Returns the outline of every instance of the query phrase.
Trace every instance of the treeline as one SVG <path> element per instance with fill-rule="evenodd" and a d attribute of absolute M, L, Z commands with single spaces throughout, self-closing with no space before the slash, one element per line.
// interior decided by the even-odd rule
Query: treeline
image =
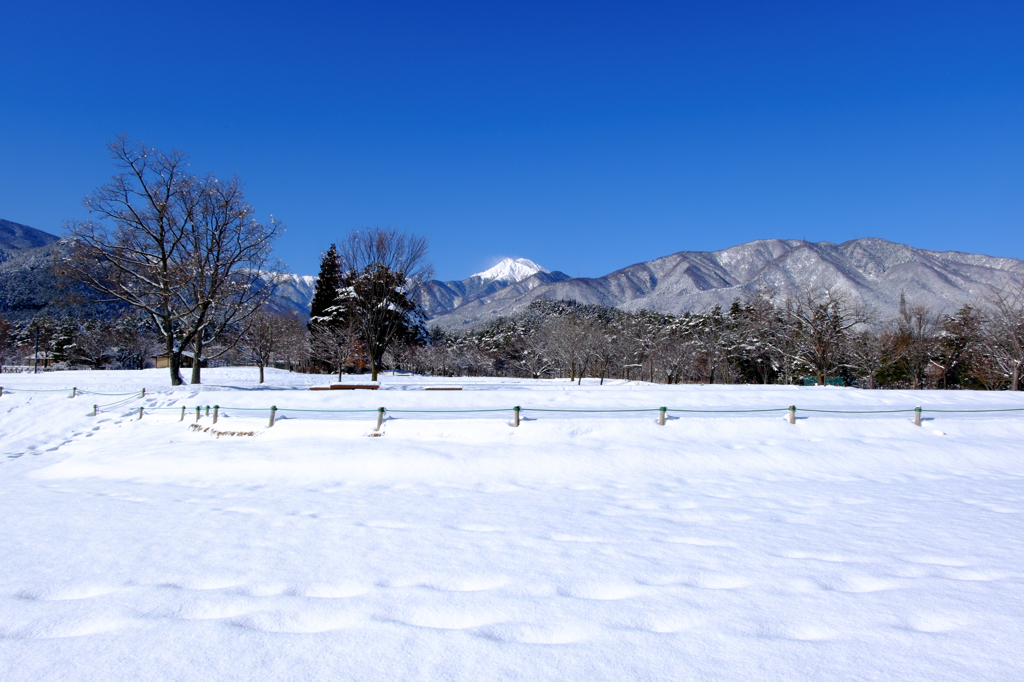
<path fill-rule="evenodd" d="M 6 321 L 0 316 L 0 369 L 11 371 L 58 369 L 142 369 L 154 366 L 158 358 L 165 359 L 163 338 L 148 317 L 133 310 L 113 309 L 105 318 L 69 314 L 37 315 L 27 320 Z M 215 343 L 207 347 L 208 356 L 200 356 L 200 363 L 212 366 L 248 365 L 260 367 L 274 366 L 301 371 L 316 371 L 309 364 L 308 341 L 305 321 L 294 315 L 267 308 L 257 312 L 246 321 L 245 326 L 231 331 L 227 343 Z M 189 365 L 195 357 L 185 352 Z"/>
<path fill-rule="evenodd" d="M 426 330 L 421 314 L 410 302 L 400 280 L 370 269 L 342 271 L 336 249 L 324 255 L 329 263 L 314 316 L 309 321 L 265 307 L 252 316 L 228 346 L 209 348 L 222 365 L 256 365 L 261 373 L 268 365 L 298 371 L 342 374 L 398 370 L 437 376 L 498 376 L 581 380 L 585 377 L 629 379 L 663 383 L 839 384 L 873 388 L 1017 390 L 1024 361 L 1024 288 L 1019 286 L 992 293 L 975 305 L 965 305 L 952 313 L 941 313 L 903 299 L 895 316 L 884 319 L 852 301 L 843 290 L 828 287 L 782 298 L 763 288 L 733 302 L 730 307 L 673 315 L 646 310 L 627 311 L 566 301 L 538 300 L 516 315 L 499 318 L 471 331 Z M 30 364 L 37 343 L 45 362 L 59 366 L 134 369 L 150 366 L 164 343 L 148 317 L 128 309 L 117 317 L 103 319 L 41 318 L 8 324 L 0 320 L 0 347 L 7 364 Z M 359 323 L 365 309 L 386 311 L 373 324 Z M 366 343 L 367 334 L 376 334 L 376 347 Z"/>
<path fill-rule="evenodd" d="M 394 351 L 393 363 L 413 371 L 443 376 L 486 375 L 580 379 L 614 377 L 664 383 L 850 384 L 867 388 L 954 388 L 1000 390 L 1019 388 L 1024 355 L 1024 299 L 1020 286 L 993 294 L 977 306 L 966 305 L 948 315 L 902 299 L 897 316 L 885 320 L 856 304 L 841 290 L 827 287 L 780 299 L 765 288 L 736 301 L 726 310 L 716 307 L 704 312 L 669 315 L 648 310 L 628 311 L 561 301 L 536 301 L 518 315 L 499 319 L 465 334 L 433 329 L 424 343 Z"/>
<path fill-rule="evenodd" d="M 726 311 L 718 306 L 706 311 L 672 315 L 647 310 L 627 311 L 566 301 L 537 300 L 519 314 L 494 320 L 474 330 L 459 332 L 436 329 L 414 333 L 415 325 L 404 327 L 380 358 L 380 367 L 439 376 L 496 376 L 581 379 L 585 377 L 631 379 L 663 383 L 839 384 L 875 388 L 1018 390 L 1024 365 L 1024 287 L 1018 285 L 991 292 L 974 305 L 964 305 L 952 313 L 939 312 L 901 297 L 898 314 L 887 319 L 853 300 L 843 289 L 825 286 L 782 297 L 764 287 L 734 302 Z M 341 373 L 362 371 L 370 362 L 358 333 L 326 345 L 317 342 L 317 324 L 313 321 L 307 345 L 308 366 Z"/>
<path fill-rule="evenodd" d="M 8 322 L 0 318 L 0 365 L 55 367 L 67 368 L 77 366 L 117 369 L 142 369 L 150 362 L 156 340 L 144 318 L 133 314 L 125 314 L 112 318 L 82 318 L 70 315 L 38 315 L 30 319 Z"/>

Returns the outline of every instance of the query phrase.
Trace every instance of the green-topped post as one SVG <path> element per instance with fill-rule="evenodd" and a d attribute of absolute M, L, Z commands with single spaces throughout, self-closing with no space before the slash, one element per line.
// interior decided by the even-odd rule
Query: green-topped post
<path fill-rule="evenodd" d="M 275 405 L 270 408 L 270 414 L 268 428 L 273 427 L 275 422 L 275 417 L 277 409 Z"/>
<path fill-rule="evenodd" d="M 918 406 L 914 408 L 915 415 L 914 416 L 914 424 L 920 427 L 922 418 L 922 406 Z"/>
<path fill-rule="evenodd" d="M 796 407 L 791 405 L 788 411 L 788 420 L 790 424 L 795 424 L 796 418 Z"/>
<path fill-rule="evenodd" d="M 666 414 L 667 408 L 663 406 L 659 408 L 659 413 L 658 424 L 664 426 L 666 422 Z"/>
<path fill-rule="evenodd" d="M 517 428 L 520 424 L 520 406 L 514 406 L 513 411 L 513 426 Z"/>
<path fill-rule="evenodd" d="M 216 424 L 218 422 L 219 410 L 219 406 L 215 404 L 213 414 L 213 424 Z"/>

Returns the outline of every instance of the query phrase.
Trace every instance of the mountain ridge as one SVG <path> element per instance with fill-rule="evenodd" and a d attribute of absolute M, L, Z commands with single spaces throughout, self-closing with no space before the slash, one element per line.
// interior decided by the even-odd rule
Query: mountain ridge
<path fill-rule="evenodd" d="M 59 236 L 25 225 L 0 218 L 0 249 L 11 251 L 47 246 L 60 240 Z"/>
<path fill-rule="evenodd" d="M 430 280 L 421 285 L 417 293 L 417 301 L 423 308 L 429 318 L 445 314 L 463 305 L 506 291 L 511 291 L 523 294 L 537 287 L 568 279 L 568 275 L 557 271 L 551 272 L 533 262 L 526 259 L 505 259 L 493 268 L 473 275 L 463 280 L 444 281 Z"/>
<path fill-rule="evenodd" d="M 716 251 L 681 251 L 649 261 L 637 263 L 596 278 L 568 278 L 518 291 L 504 288 L 478 296 L 448 310 L 432 315 L 431 323 L 443 327 L 466 328 L 499 316 L 513 314 L 538 298 L 575 300 L 579 302 L 630 309 L 649 308 L 675 314 L 727 304 L 764 283 L 784 296 L 808 285 L 830 283 L 846 288 L 854 298 L 875 307 L 881 314 L 895 314 L 901 293 L 910 300 L 946 311 L 983 296 L 989 287 L 1024 280 L 1024 260 L 953 251 L 931 251 L 876 238 L 862 238 L 839 243 L 773 239 L 758 240 Z"/>
<path fill-rule="evenodd" d="M 871 305 L 883 315 L 895 315 L 901 297 L 948 313 L 963 303 L 976 302 L 994 287 L 1024 281 L 1024 260 L 958 251 L 925 250 L 871 236 L 839 243 L 778 239 L 757 240 L 715 251 L 682 251 L 621 268 L 598 278 L 572 277 L 560 271 L 550 271 L 531 260 L 506 258 L 487 270 L 458 281 L 429 280 L 420 287 L 416 298 L 427 314 L 428 324 L 451 328 L 467 328 L 520 310 L 536 299 L 570 300 L 631 310 L 647 308 L 674 314 L 728 304 L 764 284 L 784 296 L 809 285 L 829 283 L 845 288 L 855 300 Z M 59 237 L 12 221 L 0 220 L 0 312 L 17 317 L 35 314 L 48 307 L 55 292 L 49 269 Z M 286 275 L 273 304 L 280 311 L 307 314 L 316 279 L 312 276 Z"/>

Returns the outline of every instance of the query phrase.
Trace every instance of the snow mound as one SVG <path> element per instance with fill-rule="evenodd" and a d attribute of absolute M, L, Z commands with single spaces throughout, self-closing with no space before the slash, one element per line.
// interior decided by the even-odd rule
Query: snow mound
<path fill-rule="evenodd" d="M 523 258 L 514 259 L 505 258 L 494 267 L 472 276 L 487 281 L 498 281 L 519 282 L 539 272 L 549 272 L 547 269 L 530 260 Z"/>

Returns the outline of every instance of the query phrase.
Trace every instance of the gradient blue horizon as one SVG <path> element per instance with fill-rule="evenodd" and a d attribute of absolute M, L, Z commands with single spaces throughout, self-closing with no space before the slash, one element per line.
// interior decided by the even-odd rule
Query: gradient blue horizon
<path fill-rule="evenodd" d="M 320 252 L 352 228 L 390 226 L 428 236 L 438 278 L 459 280 L 505 256 L 524 257 L 571 275 L 600 276 L 621 267 L 682 250 L 713 250 L 764 237 L 834 241 L 871 235 L 920 247 L 1024 258 L 1024 7 L 1018 3 L 833 3 L 425 4 L 100 3 L 7 3 L 0 11 L 5 40 L 0 41 L 0 217 L 58 233 L 64 220 L 85 218 L 81 198 L 113 174 L 104 144 L 122 131 L 155 147 L 188 151 L 196 171 L 241 177 L 260 216 L 273 214 L 289 227 L 277 250 L 293 272 L 315 274 Z"/>

